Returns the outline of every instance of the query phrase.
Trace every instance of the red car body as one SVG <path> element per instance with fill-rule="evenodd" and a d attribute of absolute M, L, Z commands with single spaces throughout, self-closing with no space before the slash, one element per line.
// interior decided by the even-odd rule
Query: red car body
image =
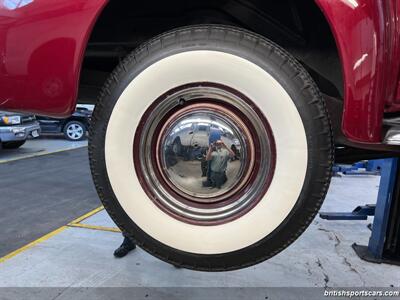
<path fill-rule="evenodd" d="M 0 109 L 36 113 L 53 116 L 64 117 L 72 113 L 75 108 L 81 68 L 84 54 L 90 34 L 98 16 L 107 4 L 108 0 L 76 0 L 72 1 L 56 0 L 25 0 L 13 1 L 0 1 Z M 342 131 L 349 140 L 361 143 L 382 143 L 382 124 L 384 112 L 395 112 L 400 110 L 399 70 L 400 60 L 400 6 L 397 0 L 315 0 L 329 23 L 337 44 L 344 76 L 344 105 L 342 123 Z"/>
<path fill-rule="evenodd" d="M 93 26 L 107 0 L 76 0 L 72 1 L 56 0 L 42 0 L 40 1 L 26 1 L 28 4 L 18 6 L 18 1 L 13 5 L 7 7 L 4 0 L 0 5 L 0 105 L 1 109 L 25 111 L 55 116 L 66 116 L 71 114 L 75 109 L 81 66 L 85 49 Z"/>

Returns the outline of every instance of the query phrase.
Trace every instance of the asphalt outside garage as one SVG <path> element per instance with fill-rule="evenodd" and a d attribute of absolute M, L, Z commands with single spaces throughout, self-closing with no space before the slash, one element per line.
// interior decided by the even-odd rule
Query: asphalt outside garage
<path fill-rule="evenodd" d="M 57 149 L 57 153 L 43 155 L 15 160 L 11 157 L 0 162 L 0 184 L 2 209 L 0 215 L 0 288 L 29 287 L 33 288 L 50 287 L 55 288 L 47 291 L 50 299 L 73 294 L 75 298 L 83 297 L 80 288 L 95 287 L 125 287 L 142 288 L 134 295 L 150 299 L 152 295 L 163 295 L 165 299 L 178 298 L 176 288 L 191 288 L 188 292 L 195 300 L 198 290 L 192 288 L 208 288 L 211 294 L 222 300 L 231 293 L 237 297 L 243 297 L 240 290 L 252 287 L 258 298 L 265 299 L 265 291 L 256 288 L 275 287 L 386 287 L 400 287 L 400 266 L 367 263 L 358 258 L 351 247 L 352 243 L 367 244 L 371 233 L 367 226 L 373 220 L 361 221 L 329 221 L 316 218 L 304 234 L 290 247 L 264 263 L 242 270 L 218 273 L 197 272 L 184 269 L 177 269 L 151 256 L 139 248 L 122 259 L 115 259 L 112 254 L 122 240 L 120 232 L 101 206 L 93 186 L 87 160 L 87 149 L 84 144 L 73 150 Z M 375 203 L 379 184 L 379 176 L 345 176 L 333 179 L 327 198 L 323 206 L 322 211 L 350 211 L 360 204 Z M 17 298 L 15 292 L 1 289 L 0 299 Z M 270 290 L 269 299 L 292 299 L 287 295 L 279 295 Z M 46 148 L 45 142 L 41 142 L 39 148 Z M 99 292 L 106 299 L 107 294 Z M 125 289 L 126 294 L 133 292 Z M 237 288 L 227 290 L 220 288 Z"/>
<path fill-rule="evenodd" d="M 101 206 L 91 180 L 89 166 L 87 158 L 87 146 L 73 150 L 65 151 L 18 160 L 14 160 L 4 163 L 0 163 L 0 179 L 1 203 L 2 211 L 0 221 L 1 232 L 0 237 L 0 257 L 5 255 L 46 234 L 64 225 L 88 211 Z"/>

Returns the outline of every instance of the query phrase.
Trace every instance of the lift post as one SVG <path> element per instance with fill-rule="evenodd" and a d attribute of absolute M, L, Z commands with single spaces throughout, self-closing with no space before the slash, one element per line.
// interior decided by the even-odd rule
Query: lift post
<path fill-rule="evenodd" d="M 319 217 L 329 220 L 356 220 L 367 219 L 367 216 L 374 215 L 374 219 L 372 227 L 372 232 L 368 246 L 358 245 L 355 242 L 352 246 L 359 257 L 369 262 L 382 263 L 386 263 L 400 265 L 400 178 L 399 174 L 400 168 L 398 158 L 391 158 L 387 159 L 379 160 L 379 167 L 381 174 L 379 189 L 378 193 L 377 202 L 373 210 L 373 205 L 368 205 L 356 208 L 353 212 L 347 213 L 321 213 Z"/>

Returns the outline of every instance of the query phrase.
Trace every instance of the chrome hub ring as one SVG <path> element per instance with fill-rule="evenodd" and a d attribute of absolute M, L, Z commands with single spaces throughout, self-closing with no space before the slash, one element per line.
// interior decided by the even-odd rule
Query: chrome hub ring
<path fill-rule="evenodd" d="M 232 196 L 245 182 L 254 166 L 254 145 L 247 127 L 241 121 L 222 106 L 209 103 L 196 103 L 187 106 L 171 116 L 161 130 L 157 144 L 159 151 L 157 159 L 158 167 L 162 172 L 164 179 L 175 192 L 194 201 L 209 203 L 216 202 L 225 197 Z M 226 178 L 222 178 L 221 185 L 216 185 L 212 178 L 211 161 L 207 161 L 207 153 L 210 148 L 217 153 L 221 153 L 222 166 L 214 166 L 214 172 L 225 173 Z"/>
<path fill-rule="evenodd" d="M 255 105 L 244 95 L 226 86 L 210 83 L 196 83 L 179 87 L 165 93 L 150 106 L 144 115 L 136 132 L 133 153 L 136 172 L 143 188 L 156 205 L 165 212 L 184 222 L 205 225 L 221 224 L 235 219 L 252 209 L 265 194 L 272 179 L 275 163 L 275 150 L 273 137 L 267 121 Z"/>

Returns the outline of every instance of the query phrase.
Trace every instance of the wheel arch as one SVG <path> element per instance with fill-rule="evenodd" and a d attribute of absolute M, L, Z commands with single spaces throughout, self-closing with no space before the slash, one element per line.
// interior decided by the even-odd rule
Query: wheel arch
<path fill-rule="evenodd" d="M 109 2 L 96 21 L 85 52 L 80 81 L 78 101 L 84 103 L 95 103 L 99 91 L 111 72 L 125 56 L 140 44 L 159 34 L 176 28 L 190 25 L 213 24 L 230 25 L 250 30 L 263 36 L 280 45 L 302 62 L 323 92 L 333 97 L 342 98 L 343 90 L 342 70 L 337 47 L 330 27 L 327 20 L 314 0 L 308 0 L 300 5 L 291 0 L 277 2 L 263 3 L 252 0 L 245 1 L 233 0 L 225 0 L 217 3 L 211 0 L 186 2 L 182 0 L 173 0 L 156 6 L 150 1 L 146 2 L 134 3 L 127 1 L 117 1 Z"/>

